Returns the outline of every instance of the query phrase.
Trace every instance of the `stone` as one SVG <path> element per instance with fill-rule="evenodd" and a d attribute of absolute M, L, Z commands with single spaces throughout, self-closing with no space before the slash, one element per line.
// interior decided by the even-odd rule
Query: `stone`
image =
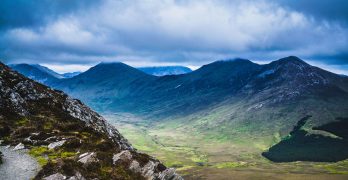
<path fill-rule="evenodd" d="M 48 145 L 48 149 L 54 149 L 63 145 L 66 141 L 67 140 L 62 140 L 60 141 L 51 143 Z"/>
<path fill-rule="evenodd" d="M 141 168 L 139 163 L 135 160 L 133 160 L 130 165 L 129 169 L 136 173 L 140 173 L 142 170 L 142 168 Z"/>
<path fill-rule="evenodd" d="M 114 154 L 113 159 L 112 157 L 114 166 L 117 162 L 117 161 L 121 160 L 122 161 L 131 160 L 132 158 L 132 154 L 129 152 L 131 151 L 125 150 L 117 154 Z"/>
<path fill-rule="evenodd" d="M 167 179 L 176 180 L 183 180 L 183 178 L 181 176 L 177 175 L 174 168 L 169 168 L 163 171 L 159 174 L 158 179 L 163 180 L 169 180 Z"/>
<path fill-rule="evenodd" d="M 60 173 L 55 173 L 57 174 L 53 174 L 47 177 L 43 178 L 43 180 L 65 180 L 66 178 L 66 176 L 65 176 Z"/>
<path fill-rule="evenodd" d="M 98 162 L 99 160 L 97 159 L 96 154 L 95 152 L 90 152 L 92 153 L 87 153 L 86 155 L 82 154 L 85 156 L 82 156 L 80 155 L 81 158 L 77 161 L 80 162 L 84 164 L 88 164 L 94 162 Z"/>
<path fill-rule="evenodd" d="M 141 173 L 145 178 L 150 179 L 154 179 L 155 169 L 155 168 L 158 164 L 158 162 L 154 163 L 153 161 L 150 161 L 142 168 L 142 172 Z"/>
<path fill-rule="evenodd" d="M 74 176 L 71 177 L 67 180 L 86 180 L 81 174 L 80 172 L 76 172 Z"/>
<path fill-rule="evenodd" d="M 13 150 L 16 151 L 16 150 L 20 150 L 25 148 L 24 144 L 20 143 L 19 144 L 15 146 Z"/>

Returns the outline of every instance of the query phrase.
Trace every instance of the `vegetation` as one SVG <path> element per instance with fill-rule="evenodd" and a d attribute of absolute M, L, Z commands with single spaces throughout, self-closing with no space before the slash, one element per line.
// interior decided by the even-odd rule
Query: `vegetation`
<path fill-rule="evenodd" d="M 134 146 L 141 151 L 157 157 L 163 161 L 166 166 L 177 168 L 180 174 L 185 175 L 184 177 L 193 178 L 197 175 L 207 175 L 216 171 L 222 177 L 226 177 L 232 170 L 244 170 L 241 172 L 250 172 L 251 175 L 256 172 L 261 175 L 261 172 L 267 173 L 267 177 L 271 175 L 275 178 L 279 177 L 279 174 L 286 173 L 289 177 L 294 176 L 298 178 L 295 174 L 307 174 L 308 177 L 313 177 L 313 173 L 319 173 L 318 177 L 323 177 L 335 179 L 335 176 L 329 174 L 343 174 L 348 171 L 348 165 L 340 162 L 334 163 L 304 162 L 275 163 L 264 158 L 261 153 L 282 140 L 292 138 L 286 134 L 282 136 L 277 133 L 270 136 L 265 136 L 257 138 L 248 136 L 247 134 L 235 133 L 233 138 L 223 138 L 220 133 L 221 141 L 216 141 L 216 135 L 199 133 L 193 129 L 188 129 L 188 127 L 183 127 L 177 124 L 178 121 L 168 121 L 171 123 L 157 122 L 150 125 L 142 122 L 137 116 L 129 119 L 124 119 L 114 115 L 104 116 L 117 127 Z M 308 118 L 304 126 L 302 126 L 298 129 L 304 129 L 314 119 Z M 257 131 L 261 136 L 263 131 Z M 249 138 L 254 138 L 251 142 Z M 235 172 L 231 175 L 239 174 Z M 199 157 L 205 157 L 200 160 Z"/>
<path fill-rule="evenodd" d="M 301 119 L 290 134 L 290 137 L 283 140 L 277 144 L 271 147 L 267 152 L 263 153 L 264 156 L 273 161 L 278 162 L 306 161 L 333 162 L 337 162 L 348 158 L 348 152 L 346 148 L 348 147 L 348 137 L 347 135 L 348 123 L 347 119 L 339 119 L 339 121 L 326 124 L 318 127 L 314 127 L 313 130 L 327 131 L 335 135 L 336 137 L 325 136 L 321 134 L 310 134 L 305 130 L 301 129 L 305 124 L 308 117 Z"/>

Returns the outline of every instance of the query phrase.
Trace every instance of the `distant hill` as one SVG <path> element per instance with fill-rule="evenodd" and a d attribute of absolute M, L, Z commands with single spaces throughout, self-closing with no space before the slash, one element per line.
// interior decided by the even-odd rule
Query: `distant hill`
<path fill-rule="evenodd" d="M 237 59 L 225 61 L 218 61 L 205 65 L 190 73 L 177 75 L 157 76 L 149 75 L 137 69 L 121 63 L 100 64 L 79 75 L 69 79 L 64 79 L 52 87 L 62 90 L 75 97 L 79 98 L 98 111 L 106 113 L 111 112 L 122 112 L 131 113 L 141 117 L 151 123 L 160 123 L 162 127 L 186 129 L 214 139 L 243 142 L 247 142 L 251 139 L 256 143 L 260 143 L 269 148 L 289 135 L 300 119 L 309 115 L 312 117 L 303 126 L 307 133 L 319 133 L 311 130 L 347 117 L 348 117 L 348 78 L 324 70 L 308 64 L 297 57 L 289 56 L 264 65 L 260 65 L 244 59 Z M 301 155 L 291 160 L 302 160 Z M 318 158 L 312 160 L 323 161 Z"/>
<path fill-rule="evenodd" d="M 37 64 L 11 64 L 8 66 L 20 73 L 31 79 L 44 84 L 50 86 L 60 81 L 60 79 L 73 77 L 81 73 L 82 72 L 76 72 L 66 73 L 60 74 L 44 66 Z"/>
<path fill-rule="evenodd" d="M 13 65 L 9 65 L 12 69 L 24 75 L 29 78 L 41 83 L 48 85 L 51 85 L 57 82 L 62 76 L 55 72 L 51 70 L 46 67 L 35 64 L 36 65 L 26 64 L 11 64 Z"/>
<path fill-rule="evenodd" d="M 119 132 L 116 128 L 107 123 L 105 119 L 79 101 L 71 98 L 62 92 L 54 90 L 27 78 L 0 63 L 0 137 L 2 144 L 16 147 L 7 147 L 13 150 L 27 148 L 31 156 L 35 157 L 42 167 L 34 179 L 164 179 L 179 180 L 183 179 L 175 173 L 173 169 L 167 169 L 162 163 L 150 156 L 137 152 Z M 7 157 L 6 152 L 2 156 Z"/>
<path fill-rule="evenodd" d="M 192 72 L 192 70 L 190 68 L 182 66 L 160 66 L 156 67 L 144 67 L 136 68 L 148 74 L 157 76 L 172 75 L 186 74 L 187 73 Z"/>

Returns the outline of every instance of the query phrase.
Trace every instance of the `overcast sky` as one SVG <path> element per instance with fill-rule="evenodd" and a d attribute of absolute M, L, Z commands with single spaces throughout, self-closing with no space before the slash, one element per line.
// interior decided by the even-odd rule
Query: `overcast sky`
<path fill-rule="evenodd" d="M 240 57 L 263 63 L 291 55 L 295 55 L 313 64 L 338 73 L 348 74 L 348 0 L 274 0 L 220 0 L 165 0 L 161 1 L 133 0 L 88 0 L 82 1 L 60 0 L 0 0 L 0 59 L 6 63 L 34 63 L 43 64 L 61 72 L 83 70 L 100 62 L 121 61 L 134 66 L 173 65 L 183 65 L 195 68 L 216 60 Z"/>

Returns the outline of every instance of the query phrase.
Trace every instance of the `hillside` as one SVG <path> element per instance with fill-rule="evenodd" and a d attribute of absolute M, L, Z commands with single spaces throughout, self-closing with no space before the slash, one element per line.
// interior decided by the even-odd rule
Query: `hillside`
<path fill-rule="evenodd" d="M 71 98 L 62 92 L 53 90 L 32 80 L 28 79 L 0 63 L 0 135 L 2 144 L 16 146 L 14 150 L 26 148 L 29 149 L 29 154 L 36 158 L 42 167 L 34 179 L 40 179 L 44 178 L 51 179 L 63 178 L 78 179 L 150 179 L 181 179 L 181 177 L 175 174 L 174 169 L 167 169 L 161 162 L 145 154 L 138 153 L 118 131 L 118 130 L 106 122 L 104 118 L 87 107 L 78 100 Z"/>

